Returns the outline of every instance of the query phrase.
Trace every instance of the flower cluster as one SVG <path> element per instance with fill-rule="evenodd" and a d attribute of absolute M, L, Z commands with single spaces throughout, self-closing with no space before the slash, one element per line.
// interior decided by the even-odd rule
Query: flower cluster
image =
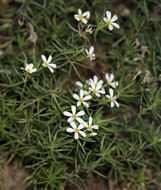
<path fill-rule="evenodd" d="M 115 15 L 112 17 L 111 18 L 111 13 L 110 11 L 106 11 L 106 17 L 102 20 L 105 22 L 105 26 L 107 25 L 109 29 L 109 30 L 113 30 L 113 27 L 120 28 L 120 26 L 116 23 L 115 22 L 118 18 L 117 19 L 117 15 Z M 91 12 L 87 11 L 83 13 L 81 9 L 78 9 L 78 14 L 75 14 L 74 17 L 79 23 L 81 21 L 82 23 L 87 24 L 90 17 L 90 13 Z M 56 64 L 51 63 L 52 57 L 53 56 L 49 55 L 48 59 L 43 55 L 41 55 L 41 57 L 43 61 L 42 66 L 48 68 L 52 74 L 56 68 Z M 89 58 L 91 62 L 92 61 L 95 60 L 94 48 L 92 45 L 89 49 L 85 49 L 86 55 L 87 53 L 87 58 Z M 24 70 L 28 73 L 33 73 L 37 71 L 37 68 L 34 68 L 34 67 L 32 63 L 30 64 L 26 64 L 25 68 L 21 68 Z M 91 34 L 93 33 L 91 25 L 89 24 L 85 30 L 87 33 Z M 96 91 L 99 90 L 99 87 L 97 87 Z M 94 89 L 93 85 L 92 87 L 91 85 L 91 89 Z M 98 93 L 97 94 L 98 96 Z"/>
<path fill-rule="evenodd" d="M 121 27 L 116 23 L 114 22 L 118 19 L 117 15 L 111 16 L 111 12 L 110 11 L 106 11 L 106 17 L 102 19 L 105 23 L 105 27 L 107 25 L 110 31 L 114 29 L 112 28 L 115 27 L 119 29 Z M 83 13 L 81 9 L 78 9 L 78 14 L 75 14 L 74 17 L 79 23 L 80 21 L 85 24 L 87 24 L 90 17 L 90 13 L 91 12 L 87 11 Z M 91 60 L 89 61 L 95 60 L 94 48 L 92 45 L 90 48 L 85 50 L 87 55 L 87 59 L 88 58 Z M 86 29 L 85 31 L 90 34 L 92 34 L 93 33 L 91 25 L 89 24 Z"/>
<path fill-rule="evenodd" d="M 77 92 L 77 94 L 75 93 L 73 94 L 73 98 L 77 101 L 76 104 L 71 106 L 71 111 L 73 112 L 64 111 L 63 114 L 68 117 L 69 117 L 67 121 L 71 126 L 71 127 L 66 129 L 67 132 L 74 133 L 74 138 L 77 139 L 79 138 L 79 135 L 86 137 L 86 132 L 90 132 L 89 136 L 94 136 L 98 134 L 93 130 L 98 130 L 99 126 L 91 123 L 93 123 L 93 118 L 90 116 L 87 121 L 82 118 L 82 117 L 86 115 L 85 111 L 83 109 L 89 107 L 90 103 L 89 101 L 94 101 L 94 97 L 99 98 L 103 95 L 105 96 L 110 103 L 111 108 L 115 106 L 119 107 L 119 103 L 116 101 L 117 97 L 114 93 L 113 87 L 114 88 L 118 87 L 118 82 L 114 80 L 114 75 L 112 74 L 108 74 L 108 72 L 105 76 L 106 82 L 105 84 L 102 79 L 100 81 L 96 75 L 91 79 L 87 80 L 84 84 L 79 81 L 76 82 L 76 86 L 75 92 Z M 75 110 L 77 110 L 76 106 L 81 109 L 82 110 L 78 112 Z M 108 88 L 109 94 L 106 94 L 106 88 Z"/>

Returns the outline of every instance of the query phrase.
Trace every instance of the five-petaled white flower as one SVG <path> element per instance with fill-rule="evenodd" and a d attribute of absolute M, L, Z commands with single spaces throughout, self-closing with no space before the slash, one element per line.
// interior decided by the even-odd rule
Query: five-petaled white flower
<path fill-rule="evenodd" d="M 42 61 L 43 59 L 43 64 L 41 64 L 45 67 L 49 68 L 49 69 L 53 74 L 55 67 L 56 69 L 56 64 L 50 63 L 52 59 L 52 57 L 50 54 L 47 60 L 46 57 L 43 55 L 41 55 Z"/>
<path fill-rule="evenodd" d="M 92 34 L 93 33 L 92 28 L 89 24 L 87 28 L 86 27 L 86 32 L 90 34 Z"/>
<path fill-rule="evenodd" d="M 104 95 L 110 100 L 111 104 L 111 108 L 112 106 L 113 108 L 115 103 L 118 108 L 119 106 L 119 104 L 116 100 L 116 96 L 112 96 L 114 95 L 114 92 L 112 88 L 110 88 L 109 90 L 109 94 L 111 95 Z"/>
<path fill-rule="evenodd" d="M 99 129 L 99 126 L 97 125 L 92 125 L 92 121 L 93 121 L 92 117 L 90 115 L 88 125 L 85 121 L 83 125 L 90 131 L 93 131 L 93 129 Z"/>
<path fill-rule="evenodd" d="M 95 86 L 99 85 L 103 85 L 103 80 L 99 80 L 98 82 L 98 79 L 96 75 L 94 75 L 93 79 L 89 79 L 90 83 L 89 81 L 89 85 L 92 81 L 95 85 Z"/>
<path fill-rule="evenodd" d="M 29 73 L 33 73 L 37 71 L 37 69 L 35 68 L 33 68 L 33 64 L 32 63 L 30 64 L 26 64 L 25 69 L 26 72 Z M 23 67 L 22 69 L 24 69 Z"/>
<path fill-rule="evenodd" d="M 86 50 L 87 58 L 91 59 L 90 60 L 90 61 L 95 60 L 95 54 L 93 53 L 94 51 L 94 47 L 92 45 L 88 51 L 86 48 L 85 52 Z"/>
<path fill-rule="evenodd" d="M 116 88 L 118 86 L 118 82 L 116 81 L 112 82 L 114 78 L 114 75 L 112 74 L 109 75 L 108 72 L 105 76 L 106 80 L 107 80 L 107 84 L 113 87 L 114 88 Z"/>
<path fill-rule="evenodd" d="M 99 83 L 95 84 L 92 80 L 90 83 L 91 87 L 89 87 L 89 90 L 94 93 L 97 97 L 98 97 L 102 96 L 99 94 L 105 94 L 105 91 L 103 87 L 102 89 L 102 84 L 97 84 Z"/>
<path fill-rule="evenodd" d="M 86 113 L 83 111 L 78 111 L 80 112 L 76 113 L 76 106 L 72 105 L 71 107 L 72 113 L 68 112 L 69 111 L 64 111 L 63 114 L 68 117 L 69 117 L 67 121 L 68 123 L 69 121 L 69 123 L 74 121 L 75 120 L 76 120 L 80 123 L 84 123 L 83 119 L 80 118 L 80 116 L 82 116 Z"/>
<path fill-rule="evenodd" d="M 80 9 L 78 9 L 78 14 L 75 14 L 74 16 L 77 21 L 81 21 L 85 24 L 87 24 L 88 20 L 90 16 L 90 13 L 91 12 L 87 11 L 83 13 L 82 14 L 82 10 Z"/>
<path fill-rule="evenodd" d="M 109 30 L 113 30 L 113 26 L 114 26 L 119 29 L 121 27 L 116 23 L 114 22 L 118 19 L 117 15 L 114 15 L 111 19 L 111 12 L 110 11 L 106 11 L 106 13 L 107 19 L 106 16 L 103 20 L 108 26 Z"/>
<path fill-rule="evenodd" d="M 82 104 L 87 107 L 89 107 L 89 104 L 86 102 L 85 101 L 89 100 L 93 97 L 90 95 L 88 95 L 84 97 L 84 95 L 85 95 L 83 90 L 81 88 L 80 92 L 80 96 L 76 95 L 78 94 L 73 94 L 73 98 L 77 100 L 78 100 L 77 105 L 78 106 L 80 106 Z"/>
<path fill-rule="evenodd" d="M 85 132 L 84 132 L 80 130 L 84 128 L 84 126 L 85 125 L 81 124 L 77 127 L 75 123 L 76 122 L 74 122 L 70 123 L 70 124 L 72 128 L 67 128 L 66 131 L 70 133 L 73 133 L 74 131 L 74 137 L 77 141 L 78 137 L 79 139 L 79 135 L 80 133 L 83 137 L 87 137 L 86 136 Z"/>

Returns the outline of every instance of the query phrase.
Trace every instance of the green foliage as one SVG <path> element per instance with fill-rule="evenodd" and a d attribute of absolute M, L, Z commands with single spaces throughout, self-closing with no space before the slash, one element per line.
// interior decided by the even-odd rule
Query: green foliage
<path fill-rule="evenodd" d="M 0 158 L 7 157 L 9 162 L 17 160 L 30 170 L 30 175 L 26 181 L 36 189 L 62 189 L 71 186 L 79 181 L 86 182 L 86 178 L 93 172 L 105 178 L 114 178 L 119 182 L 124 178 L 139 189 L 142 183 L 149 189 L 161 180 L 161 142 L 160 123 L 161 91 L 160 87 L 161 79 L 160 55 L 161 49 L 161 29 L 160 25 L 161 19 L 159 8 L 161 4 L 157 1 L 146 0 L 142 1 L 132 0 L 122 4 L 114 0 L 107 1 L 103 0 L 82 1 L 74 0 L 67 1 L 61 0 L 40 1 L 26 0 L 15 0 L 6 5 L 0 2 L 0 49 L 4 50 L 0 58 L 0 141 L 3 152 Z M 88 110 L 99 127 L 98 136 L 82 139 L 75 141 L 72 135 L 67 133 L 66 129 L 69 125 L 62 113 L 70 108 L 76 102 L 72 97 L 77 80 L 85 81 L 95 74 L 104 80 L 105 72 L 114 73 L 119 85 L 116 91 L 118 95 L 118 100 L 121 108 L 111 108 L 108 102 L 103 99 L 97 104 L 93 103 Z M 91 14 L 90 22 L 94 30 L 92 36 L 86 33 L 73 17 L 79 7 L 84 11 L 89 10 Z M 118 22 L 121 26 L 120 30 L 109 31 L 102 21 L 107 9 L 118 15 Z M 52 54 L 54 63 L 60 68 L 53 74 L 41 67 L 41 54 L 47 55 Z M 94 65 L 86 59 L 85 48 L 89 48 L 92 43 L 95 47 L 96 60 Z M 27 63 L 33 63 L 39 71 L 30 75 L 21 70 Z M 31 32 L 32 25 L 37 38 L 29 39 Z M 125 9 L 129 9 L 129 15 L 125 15 Z"/>

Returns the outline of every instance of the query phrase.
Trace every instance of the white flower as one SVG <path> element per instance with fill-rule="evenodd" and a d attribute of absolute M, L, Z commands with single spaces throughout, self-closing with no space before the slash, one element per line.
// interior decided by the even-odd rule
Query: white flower
<path fill-rule="evenodd" d="M 84 96 L 84 92 L 81 88 L 80 92 L 80 96 L 76 95 L 78 94 L 73 94 L 73 98 L 77 100 L 78 100 L 77 105 L 78 106 L 80 106 L 82 104 L 87 107 L 89 107 L 89 104 L 84 101 L 86 101 L 91 99 L 93 97 L 90 95 L 86 95 L 88 96 L 82 97 Z"/>
<path fill-rule="evenodd" d="M 43 59 L 43 64 L 41 64 L 45 67 L 49 68 L 49 69 L 53 74 L 55 67 L 56 69 L 56 64 L 50 63 L 52 59 L 52 58 L 51 54 L 48 58 L 47 60 L 46 57 L 43 55 L 41 55 L 42 61 Z"/>
<path fill-rule="evenodd" d="M 90 61 L 95 60 L 95 54 L 93 53 L 94 51 L 94 47 L 92 45 L 89 50 L 89 52 L 87 49 L 85 50 L 87 55 L 87 58 L 91 59 L 90 60 Z"/>
<path fill-rule="evenodd" d="M 92 117 L 90 115 L 88 125 L 85 121 L 83 125 L 90 131 L 94 130 L 92 129 L 97 129 L 98 130 L 99 129 L 98 125 L 92 125 L 92 121 L 93 121 Z"/>
<path fill-rule="evenodd" d="M 95 86 L 99 85 L 103 85 L 103 80 L 99 80 L 98 82 L 98 79 L 96 75 L 94 75 L 93 79 L 89 79 L 90 83 L 89 81 L 89 85 L 90 85 L 92 81 L 95 85 Z"/>
<path fill-rule="evenodd" d="M 81 21 L 85 24 L 87 24 L 88 20 L 90 16 L 90 13 L 91 12 L 87 11 L 83 13 L 82 14 L 82 10 L 80 9 L 78 9 L 78 14 L 75 14 L 74 16 L 77 21 Z"/>
<path fill-rule="evenodd" d="M 105 76 L 106 80 L 107 80 L 107 84 L 113 87 L 114 88 L 116 88 L 118 86 L 118 82 L 116 81 L 112 82 L 114 78 L 114 75 L 112 74 L 109 75 L 108 72 Z"/>
<path fill-rule="evenodd" d="M 93 33 L 92 28 L 89 24 L 87 28 L 86 27 L 86 32 L 92 34 Z"/>
<path fill-rule="evenodd" d="M 112 106 L 113 108 L 115 103 L 118 108 L 119 106 L 119 104 L 116 100 L 116 96 L 113 96 L 114 92 L 113 89 L 110 88 L 109 90 L 109 94 L 111 95 L 104 95 L 110 100 L 111 104 L 111 108 Z"/>
<path fill-rule="evenodd" d="M 84 121 L 79 117 L 82 116 L 86 113 L 83 111 L 78 111 L 80 112 L 76 113 L 76 106 L 72 105 L 71 107 L 72 113 L 68 112 L 69 111 L 64 111 L 63 114 L 68 117 L 69 117 L 67 121 L 68 123 L 69 121 L 69 123 L 74 121 L 75 120 L 76 120 L 80 123 L 84 123 Z"/>
<path fill-rule="evenodd" d="M 22 68 L 23 69 L 28 73 L 33 73 L 37 71 L 37 69 L 35 68 L 33 68 L 33 64 L 32 63 L 30 64 L 26 64 L 25 68 L 26 69 Z"/>
<path fill-rule="evenodd" d="M 99 94 L 105 94 L 105 91 L 103 87 L 102 89 L 102 84 L 98 84 L 97 82 L 97 86 L 92 80 L 90 84 L 92 86 L 88 88 L 90 89 L 89 90 L 94 93 L 97 97 L 98 97 L 102 96 Z"/>
<path fill-rule="evenodd" d="M 106 13 L 107 19 L 106 16 L 103 20 L 108 26 L 109 30 L 113 30 L 113 26 L 114 26 L 119 29 L 120 27 L 117 23 L 113 22 L 116 21 L 118 19 L 117 15 L 114 15 L 111 19 L 111 12 L 110 11 L 106 11 Z"/>
<path fill-rule="evenodd" d="M 80 134 L 84 137 L 86 137 L 86 134 L 82 131 L 80 130 L 84 128 L 85 127 L 81 124 L 77 127 L 75 123 L 76 122 L 74 122 L 70 123 L 70 124 L 72 128 L 67 128 L 66 131 L 70 133 L 73 133 L 74 131 L 74 138 L 77 140 L 79 138 L 79 134 Z"/>

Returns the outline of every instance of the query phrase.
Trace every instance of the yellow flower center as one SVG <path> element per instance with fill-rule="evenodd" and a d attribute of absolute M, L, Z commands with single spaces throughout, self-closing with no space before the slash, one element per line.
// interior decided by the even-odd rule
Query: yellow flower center
<path fill-rule="evenodd" d="M 93 93 L 96 93 L 98 91 L 95 89 L 94 88 Z"/>
<path fill-rule="evenodd" d="M 107 24 L 110 25 L 108 24 L 112 24 L 111 20 L 108 20 Z"/>
<path fill-rule="evenodd" d="M 81 20 L 83 17 L 83 15 L 79 15 L 78 18 Z"/>
<path fill-rule="evenodd" d="M 72 115 L 72 116 L 74 120 L 77 116 L 75 114 Z"/>
<path fill-rule="evenodd" d="M 79 131 L 78 127 L 77 129 L 76 127 L 75 132 L 78 133 Z"/>
<path fill-rule="evenodd" d="M 111 99 L 109 100 L 113 102 L 114 100 L 112 97 L 108 98 Z"/>
<path fill-rule="evenodd" d="M 79 100 L 82 104 L 83 100 L 81 97 Z"/>
<path fill-rule="evenodd" d="M 110 86 L 111 82 L 111 81 L 107 81 L 107 82 Z"/>
<path fill-rule="evenodd" d="M 46 61 L 44 64 L 47 68 L 49 65 Z"/>
<path fill-rule="evenodd" d="M 92 126 L 89 125 L 88 128 L 90 130 L 92 130 Z"/>
<path fill-rule="evenodd" d="M 92 54 L 89 53 L 87 56 L 88 58 L 92 57 Z"/>
<path fill-rule="evenodd" d="M 29 69 L 25 70 L 29 73 L 32 71 Z"/>

